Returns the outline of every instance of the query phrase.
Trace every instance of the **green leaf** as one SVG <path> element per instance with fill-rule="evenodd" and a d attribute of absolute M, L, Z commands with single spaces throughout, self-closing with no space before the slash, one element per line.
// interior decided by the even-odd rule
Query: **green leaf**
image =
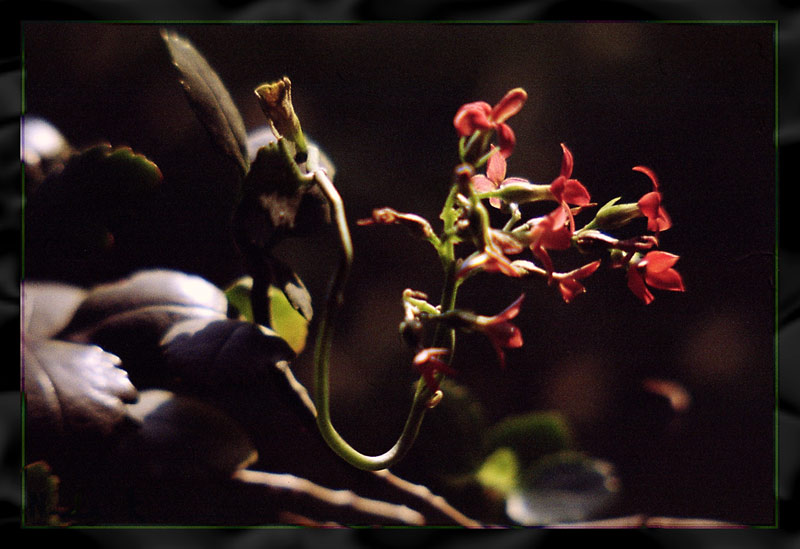
<path fill-rule="evenodd" d="M 222 291 L 201 277 L 164 269 L 136 272 L 128 278 L 92 287 L 69 323 L 58 335 L 59 338 L 78 343 L 89 343 L 97 345 L 121 358 L 132 380 L 139 386 L 163 383 L 173 377 L 162 366 L 163 358 L 159 349 L 159 344 L 164 335 L 173 325 L 184 320 L 197 319 L 227 320 L 228 303 Z"/>
<path fill-rule="evenodd" d="M 508 447 L 514 450 L 523 466 L 527 466 L 545 455 L 574 447 L 574 437 L 564 416 L 558 412 L 550 411 L 536 411 L 505 418 L 493 426 L 488 433 L 489 448 Z"/>
<path fill-rule="evenodd" d="M 52 469 L 46 462 L 38 461 L 25 466 L 25 526 L 69 526 L 59 516 L 59 491 L 60 481 L 59 477 L 53 474 Z"/>
<path fill-rule="evenodd" d="M 180 81 L 189 102 L 201 123 L 209 133 L 217 147 L 238 167 L 240 175 L 244 176 L 249 168 L 249 161 L 246 129 L 240 113 L 226 88 L 217 74 L 207 61 L 188 40 L 173 32 L 162 30 L 161 35 L 167 46 L 171 58 L 181 77 Z"/>
<path fill-rule="evenodd" d="M 28 199 L 26 206 L 26 274 L 37 279 L 66 280 L 81 282 L 93 282 L 114 277 L 127 270 L 140 259 L 136 254 L 142 254 L 143 242 L 148 240 L 148 229 L 155 222 L 151 216 L 159 194 L 162 175 L 158 167 L 146 157 L 126 147 L 116 148 L 103 144 L 75 154 L 70 157 L 62 171 L 46 179 Z"/>
<path fill-rule="evenodd" d="M 298 354 L 305 348 L 308 332 L 308 320 L 301 314 L 295 308 L 290 302 L 285 293 L 274 286 L 270 286 L 269 291 L 272 327 L 293 349 Z"/>
<path fill-rule="evenodd" d="M 240 318 L 249 322 L 254 322 L 253 312 L 251 302 L 251 297 L 253 281 L 251 277 L 247 276 L 239 279 L 225 289 L 225 295 L 230 305 L 237 311 Z"/>
<path fill-rule="evenodd" d="M 163 390 L 148 390 L 142 392 L 138 401 L 128 406 L 128 412 L 141 426 L 123 438 L 116 449 L 119 455 L 112 459 L 127 464 L 128 469 L 152 473 L 157 470 L 159 477 L 202 478 L 219 475 L 227 476 L 255 461 L 258 454 L 242 426 L 218 408 L 192 397 L 176 394 Z"/>
<path fill-rule="evenodd" d="M 511 448 L 506 447 L 502 447 L 497 449 L 488 456 L 476 473 L 476 477 L 479 483 L 486 488 L 498 493 L 504 496 L 512 492 L 516 487 L 518 482 L 519 468 L 519 461 L 515 453 Z"/>
<path fill-rule="evenodd" d="M 291 346 L 297 355 L 305 348 L 308 332 L 308 321 L 291 303 L 284 292 L 278 288 L 271 285 L 268 290 L 268 295 L 270 302 L 270 327 Z M 250 322 L 254 322 L 251 301 L 251 294 L 253 281 L 251 277 L 242 277 L 226 289 L 225 293 L 229 302 L 238 312 L 241 318 Z"/>

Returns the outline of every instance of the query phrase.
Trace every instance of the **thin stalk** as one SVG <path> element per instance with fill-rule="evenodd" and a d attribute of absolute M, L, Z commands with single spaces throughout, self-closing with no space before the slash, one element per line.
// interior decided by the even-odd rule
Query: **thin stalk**
<path fill-rule="evenodd" d="M 375 456 L 370 456 L 360 453 L 344 440 L 332 425 L 330 413 L 329 382 L 329 372 L 330 354 L 336 317 L 343 303 L 343 293 L 353 260 L 353 249 L 342 200 L 337 190 L 323 170 L 316 170 L 312 175 L 334 210 L 334 221 L 338 231 L 341 247 L 341 260 L 331 282 L 327 303 L 320 320 L 316 342 L 314 359 L 315 375 L 314 397 L 317 410 L 317 425 L 325 441 L 339 456 L 352 465 L 360 469 L 373 471 L 385 469 L 401 459 L 414 443 L 432 395 L 424 382 L 418 382 L 410 411 L 402 431 L 395 444 L 385 453 Z"/>

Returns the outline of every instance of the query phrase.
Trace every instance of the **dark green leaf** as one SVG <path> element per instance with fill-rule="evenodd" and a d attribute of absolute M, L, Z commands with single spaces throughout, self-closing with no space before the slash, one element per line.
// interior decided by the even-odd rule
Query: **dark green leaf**
<path fill-rule="evenodd" d="M 162 382 L 170 375 L 160 366 L 163 361 L 159 348 L 159 343 L 164 335 L 175 323 L 192 318 L 226 319 L 227 313 L 227 301 L 222 291 L 200 277 L 169 270 L 141 271 L 121 281 L 99 285 L 91 289 L 69 324 L 57 337 L 75 342 L 96 344 L 120 357 L 131 377 L 138 387 Z"/>
<path fill-rule="evenodd" d="M 260 148 L 243 184 L 243 195 L 234 219 L 234 226 L 237 242 L 243 251 L 269 249 L 284 238 L 292 236 L 307 236 L 330 223 L 330 206 L 317 185 L 309 185 L 300 179 L 302 173 L 294 162 L 284 139 L 279 141 Z"/>
<path fill-rule="evenodd" d="M 177 395 L 165 390 L 148 390 L 142 392 L 137 403 L 128 406 L 128 413 L 141 424 L 139 429 L 125 436 L 117 448 L 119 464 L 126 464 L 129 469 L 148 472 L 162 479 L 176 476 L 182 478 L 205 478 L 218 475 L 227 476 L 253 462 L 256 458 L 256 451 L 244 430 L 231 418 L 215 407 L 194 398 L 183 395 Z"/>
<path fill-rule="evenodd" d="M 128 266 L 138 260 L 137 255 L 142 253 L 149 236 L 146 229 L 153 223 L 150 208 L 155 205 L 162 178 L 160 170 L 152 161 L 126 147 L 114 148 L 108 145 L 100 145 L 76 154 L 69 159 L 62 171 L 46 179 L 28 199 L 26 207 L 26 275 L 35 278 L 85 283 L 119 276 Z"/>
<path fill-rule="evenodd" d="M 246 174 L 249 168 L 249 160 L 247 148 L 247 135 L 241 115 L 226 88 L 215 71 L 189 41 L 174 32 L 163 30 L 161 34 L 166 44 L 173 62 L 181 77 L 180 81 L 189 102 L 199 120 L 211 136 L 216 146 L 230 159 L 234 162 L 242 175 Z"/>
<path fill-rule="evenodd" d="M 527 466 L 543 456 L 555 452 L 572 448 L 574 444 L 573 435 L 565 418 L 559 412 L 541 411 L 527 413 L 508 417 L 491 427 L 487 437 L 490 448 L 508 447 L 514 450 L 523 466 Z"/>
<path fill-rule="evenodd" d="M 166 362 L 165 368 L 178 378 L 183 386 L 219 391 L 223 384 L 227 390 L 237 389 L 241 398 L 265 398 L 262 394 L 247 394 L 261 385 L 262 381 L 275 375 L 275 365 L 280 362 L 286 362 L 294 358 L 294 353 L 287 343 L 270 329 L 247 322 L 230 319 L 202 318 L 192 318 L 175 323 L 162 338 L 161 346 Z"/>

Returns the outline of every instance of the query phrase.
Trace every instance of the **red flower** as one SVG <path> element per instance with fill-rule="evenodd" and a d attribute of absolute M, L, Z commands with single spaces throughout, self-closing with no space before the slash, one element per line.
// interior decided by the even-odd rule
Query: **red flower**
<path fill-rule="evenodd" d="M 671 219 L 666 211 L 661 204 L 662 200 L 662 195 L 658 190 L 659 186 L 657 178 L 654 172 L 649 168 L 642 166 L 636 166 L 633 170 L 643 173 L 649 177 L 653 184 L 653 191 L 644 195 L 637 204 L 641 213 L 647 217 L 648 221 L 647 229 L 656 233 L 669 229 L 672 225 Z"/>
<path fill-rule="evenodd" d="M 549 214 L 539 219 L 528 234 L 531 249 L 535 257 L 541 261 L 548 273 L 552 273 L 553 269 L 552 261 L 547 251 L 549 249 L 557 249 L 561 250 L 570 248 L 573 229 L 568 222 L 568 214 L 572 214 L 569 209 L 559 206 Z"/>
<path fill-rule="evenodd" d="M 567 273 L 554 273 L 553 278 L 558 282 L 560 291 L 565 302 L 569 303 L 578 295 L 585 292 L 585 287 L 578 281 L 591 275 L 599 268 L 601 261 L 597 260 Z"/>
<path fill-rule="evenodd" d="M 496 190 L 507 184 L 516 183 L 529 184 L 528 180 L 516 177 L 506 178 L 507 164 L 505 157 L 501 154 L 492 154 L 487 163 L 486 175 L 478 174 L 472 178 L 473 185 L 476 192 L 481 193 Z M 502 202 L 500 198 L 492 197 L 489 203 L 496 208 L 501 208 Z"/>
<path fill-rule="evenodd" d="M 520 310 L 522 302 L 525 296 L 523 294 L 502 312 L 494 316 L 486 316 L 476 315 L 474 323 L 474 329 L 481 332 L 488 337 L 498 356 L 501 367 L 505 367 L 505 356 L 504 349 L 509 348 L 520 348 L 523 344 L 523 339 L 520 331 L 510 320 L 517 316 Z"/>
<path fill-rule="evenodd" d="M 664 290 L 685 292 L 682 276 L 672 267 L 678 261 L 679 256 L 664 251 L 650 251 L 642 259 L 629 265 L 627 277 L 628 285 L 632 292 L 646 304 L 650 303 L 655 299 L 647 286 Z"/>
<path fill-rule="evenodd" d="M 435 374 L 442 373 L 450 375 L 454 375 L 456 371 L 446 364 L 440 357 L 449 354 L 449 350 L 445 348 L 426 348 L 418 352 L 413 359 L 413 366 L 423 377 L 430 390 L 434 392 L 439 389 L 439 384 Z"/>
<path fill-rule="evenodd" d="M 527 93 L 521 88 L 516 88 L 511 90 L 493 107 L 482 101 L 473 102 L 463 105 L 457 112 L 454 118 L 454 125 L 460 136 L 465 137 L 471 136 L 475 131 L 494 129 L 497 133 L 501 156 L 507 158 L 511 154 L 515 145 L 515 136 L 513 130 L 504 122 L 509 118 L 519 112 L 527 99 Z"/>
<path fill-rule="evenodd" d="M 571 179 L 574 164 L 573 155 L 563 142 L 561 145 L 563 152 L 561 168 L 559 176 L 550 184 L 550 190 L 556 200 L 560 203 L 584 206 L 590 203 L 590 195 L 586 188 L 576 179 Z"/>

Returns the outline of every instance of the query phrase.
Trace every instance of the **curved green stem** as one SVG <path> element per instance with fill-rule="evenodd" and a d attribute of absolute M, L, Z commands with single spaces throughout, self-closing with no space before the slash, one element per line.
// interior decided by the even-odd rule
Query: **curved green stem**
<path fill-rule="evenodd" d="M 334 210 L 334 220 L 339 234 L 342 256 L 337 270 L 332 279 L 327 302 L 319 324 L 314 356 L 315 380 L 314 394 L 317 411 L 317 425 L 324 439 L 335 452 L 353 466 L 366 470 L 381 470 L 387 468 L 401 459 L 410 448 L 415 440 L 432 394 L 424 382 L 418 382 L 411 409 L 401 434 L 393 447 L 381 455 L 371 456 L 360 453 L 344 440 L 332 425 L 330 414 L 329 383 L 329 365 L 335 320 L 343 302 L 343 292 L 353 260 L 353 249 L 342 200 L 337 190 L 323 170 L 317 170 L 312 175 Z"/>

